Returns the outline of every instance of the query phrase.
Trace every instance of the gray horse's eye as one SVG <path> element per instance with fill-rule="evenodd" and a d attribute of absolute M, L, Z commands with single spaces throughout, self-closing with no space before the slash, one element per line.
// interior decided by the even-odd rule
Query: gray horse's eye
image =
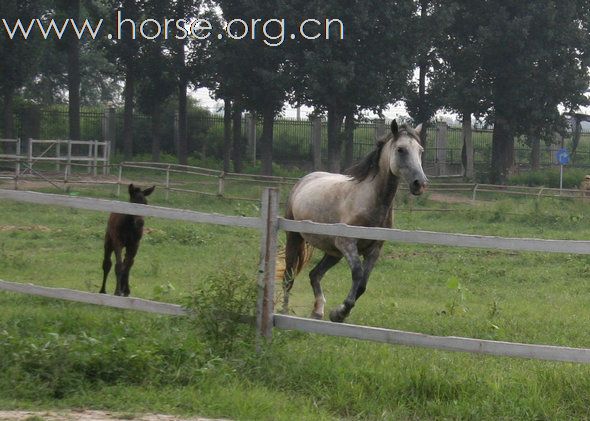
<path fill-rule="evenodd" d="M 406 149 L 402 147 L 398 147 L 397 150 L 397 152 L 401 155 L 405 154 L 407 151 Z"/>

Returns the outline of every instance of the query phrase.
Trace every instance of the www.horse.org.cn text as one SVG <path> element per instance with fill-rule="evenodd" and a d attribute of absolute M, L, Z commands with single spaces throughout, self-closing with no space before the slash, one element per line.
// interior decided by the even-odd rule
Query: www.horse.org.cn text
<path fill-rule="evenodd" d="M 258 18 L 244 19 L 236 18 L 226 21 L 221 25 L 214 25 L 209 19 L 156 19 L 150 18 L 138 21 L 125 17 L 119 10 L 115 17 L 114 31 L 107 34 L 105 20 L 92 21 L 88 19 L 77 21 L 71 18 L 62 20 L 37 18 L 28 20 L 9 21 L 3 18 L 0 33 L 4 32 L 9 40 L 20 38 L 26 40 L 40 35 L 43 39 L 61 39 L 72 33 L 79 39 L 97 39 L 105 37 L 111 40 L 133 39 L 156 40 L 167 40 L 171 39 L 203 41 L 228 39 L 233 40 L 258 40 L 271 47 L 279 47 L 289 40 L 328 41 L 342 41 L 345 37 L 345 26 L 341 19 L 335 18 L 314 19 L 310 18 L 303 19 L 297 23 L 290 24 L 283 18 L 262 19 Z"/>

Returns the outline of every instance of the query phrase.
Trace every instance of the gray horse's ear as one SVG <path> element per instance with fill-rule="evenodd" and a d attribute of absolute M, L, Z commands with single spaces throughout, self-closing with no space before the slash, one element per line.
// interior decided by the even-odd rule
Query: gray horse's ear
<path fill-rule="evenodd" d="M 396 137 L 397 137 L 399 129 L 398 126 L 397 121 L 394 119 L 391 124 L 391 131 L 395 138 Z"/>
<path fill-rule="evenodd" d="M 423 126 L 421 122 L 419 125 L 415 127 L 415 130 L 418 135 L 420 135 L 422 130 L 422 126 Z"/>

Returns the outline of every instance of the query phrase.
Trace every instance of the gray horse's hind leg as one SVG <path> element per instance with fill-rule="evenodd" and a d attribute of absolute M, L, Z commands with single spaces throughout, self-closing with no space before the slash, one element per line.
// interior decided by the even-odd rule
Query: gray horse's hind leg
<path fill-rule="evenodd" d="M 349 238 L 337 237 L 334 244 L 347 260 L 352 274 L 352 287 L 344 303 L 330 312 L 330 320 L 334 322 L 343 322 L 348 315 L 355 304 L 359 288 L 363 281 L 364 275 L 363 267 L 357 247 L 357 240 Z"/>
<path fill-rule="evenodd" d="M 317 319 L 323 319 L 324 313 L 325 298 L 321 286 L 321 280 L 327 271 L 339 262 L 343 258 L 325 254 L 321 260 L 310 272 L 309 276 L 315 299 L 314 308 L 311 314 L 311 317 Z"/>
<path fill-rule="evenodd" d="M 362 263 L 357 248 L 356 239 L 343 239 L 336 240 L 336 245 L 346 258 L 351 269 L 352 275 L 352 286 L 343 304 L 334 309 L 330 313 L 330 320 L 334 322 L 343 322 L 354 306 L 359 297 L 365 292 L 369 276 L 379 256 L 383 242 L 377 242 L 368 250 L 363 254 L 364 260 Z"/>

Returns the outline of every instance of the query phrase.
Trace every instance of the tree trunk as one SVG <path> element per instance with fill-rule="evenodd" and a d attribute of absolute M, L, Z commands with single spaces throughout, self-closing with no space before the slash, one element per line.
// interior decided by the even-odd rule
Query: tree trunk
<path fill-rule="evenodd" d="M 223 172 L 231 172 L 231 166 L 232 128 L 232 105 L 230 99 L 224 99 L 224 120 L 223 143 Z"/>
<path fill-rule="evenodd" d="M 151 119 L 152 131 L 151 135 L 152 143 L 152 162 L 160 162 L 161 148 L 161 111 L 159 107 L 155 107 L 151 114 Z"/>
<path fill-rule="evenodd" d="M 235 105 L 233 112 L 232 121 L 233 119 L 233 158 L 234 168 L 235 172 L 239 173 L 243 173 L 242 157 L 244 149 L 244 143 L 242 133 L 242 113 L 240 109 Z"/>
<path fill-rule="evenodd" d="M 345 147 L 344 154 L 344 168 L 349 168 L 353 164 L 354 158 L 354 131 L 355 127 L 354 112 L 348 112 L 345 118 L 344 129 L 344 143 Z"/>
<path fill-rule="evenodd" d="M 3 134 L 6 139 L 14 139 L 14 120 L 13 116 L 14 92 L 11 90 L 7 90 L 4 95 L 3 118 L 3 124 L 4 132 Z"/>
<path fill-rule="evenodd" d="M 464 176 L 468 179 L 473 179 L 475 174 L 474 171 L 474 150 L 472 134 L 471 117 L 471 113 L 467 112 L 463 112 L 462 129 L 463 143 L 462 158 L 464 172 Z M 464 157 L 463 155 L 464 150 Z"/>
<path fill-rule="evenodd" d="M 69 113 L 69 137 L 73 140 L 81 140 L 80 114 L 80 87 L 81 83 L 80 68 L 80 40 L 72 32 L 68 39 L 67 56 L 68 75 Z M 79 21 L 80 13 L 80 0 L 74 0 L 69 5 L 70 18 Z"/>
<path fill-rule="evenodd" d="M 124 98 L 124 110 L 123 133 L 123 144 L 124 160 L 131 160 L 133 156 L 133 144 L 134 102 L 135 78 L 133 66 L 128 66 L 125 77 Z"/>
<path fill-rule="evenodd" d="M 181 80 L 179 84 L 178 113 L 178 159 L 180 164 L 185 165 L 188 163 L 188 141 L 187 137 L 188 135 L 187 124 L 188 120 L 187 99 L 187 84 L 186 80 Z"/>
<path fill-rule="evenodd" d="M 497 113 L 495 120 L 492 141 L 492 152 L 490 174 L 490 182 L 493 184 L 506 184 L 509 175 L 510 175 L 514 160 L 514 137 L 508 119 Z"/>
<path fill-rule="evenodd" d="M 188 119 L 187 112 L 187 97 L 188 81 L 186 75 L 186 66 L 185 47 L 184 42 L 180 42 L 178 51 L 179 69 L 179 82 L 178 87 L 179 91 L 178 104 L 178 159 L 180 164 L 185 165 L 188 163 L 188 134 L 187 125 Z"/>
<path fill-rule="evenodd" d="M 328 171 L 334 173 L 339 173 L 341 169 L 341 132 L 343 116 L 335 107 L 329 106 L 328 111 Z"/>
<path fill-rule="evenodd" d="M 273 110 L 265 110 L 263 113 L 263 128 L 261 136 L 261 152 L 262 166 L 261 173 L 264 175 L 272 175 L 273 144 L 274 138 L 274 124 L 275 114 Z"/>

